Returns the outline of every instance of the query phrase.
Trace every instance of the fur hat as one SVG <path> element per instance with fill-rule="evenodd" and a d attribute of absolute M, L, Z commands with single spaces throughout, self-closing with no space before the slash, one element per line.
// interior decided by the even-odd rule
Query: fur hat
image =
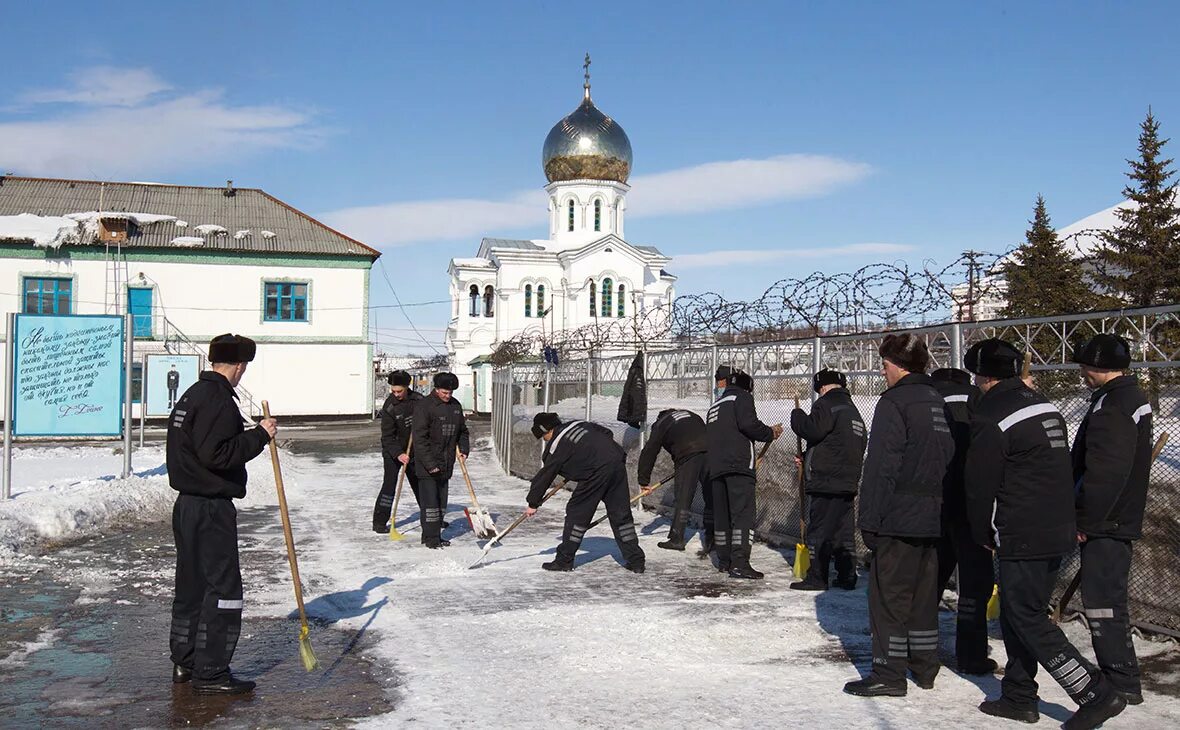
<path fill-rule="evenodd" d="M 990 338 L 977 343 L 968 350 L 964 358 L 964 364 L 969 372 L 986 377 L 999 378 L 1008 378 L 1017 377 L 1020 373 L 1022 361 L 1022 355 L 1015 347 L 1003 340 L 995 338 Z"/>
<path fill-rule="evenodd" d="M 531 431 L 535 438 L 540 439 L 548 432 L 560 426 L 562 422 L 560 418 L 556 413 L 548 412 L 543 412 L 535 415 Z"/>
<path fill-rule="evenodd" d="M 733 369 L 728 365 L 719 365 L 715 372 L 715 381 L 719 381 L 724 379 L 727 380 L 731 378 L 733 374 Z"/>
<path fill-rule="evenodd" d="M 408 387 L 411 382 L 411 377 L 409 373 L 403 370 L 395 370 L 388 374 L 388 383 L 392 386 L 397 386 Z"/>
<path fill-rule="evenodd" d="M 256 352 L 256 343 L 248 337 L 226 333 L 215 337 L 210 341 L 208 358 L 211 363 L 224 363 L 231 364 L 252 362 L 255 358 Z"/>
<path fill-rule="evenodd" d="M 842 388 L 847 388 L 847 376 L 842 372 L 825 368 L 816 373 L 813 378 L 813 390 L 818 393 L 825 385 L 836 385 Z"/>
<path fill-rule="evenodd" d="M 746 391 L 751 393 L 753 392 L 754 382 L 751 375 L 741 370 L 737 370 L 732 372 L 732 379 L 731 384 Z"/>
<path fill-rule="evenodd" d="M 911 373 L 925 373 L 930 363 L 930 355 L 925 342 L 919 336 L 908 334 L 892 334 L 885 336 L 879 348 L 879 354 L 882 358 Z"/>
<path fill-rule="evenodd" d="M 970 375 L 967 371 L 957 368 L 939 368 L 930 373 L 931 378 L 936 381 L 941 381 L 954 383 L 962 385 L 971 385 L 971 379 Z"/>
<path fill-rule="evenodd" d="M 435 375 L 433 379 L 433 387 L 437 389 L 451 390 L 455 390 L 459 388 L 459 380 L 455 374 L 448 372 L 440 372 Z"/>
<path fill-rule="evenodd" d="M 1113 334 L 1103 333 L 1096 335 L 1082 345 L 1075 347 L 1072 360 L 1077 363 L 1104 370 L 1124 370 L 1130 366 L 1131 360 L 1131 351 L 1129 343 L 1123 337 Z"/>

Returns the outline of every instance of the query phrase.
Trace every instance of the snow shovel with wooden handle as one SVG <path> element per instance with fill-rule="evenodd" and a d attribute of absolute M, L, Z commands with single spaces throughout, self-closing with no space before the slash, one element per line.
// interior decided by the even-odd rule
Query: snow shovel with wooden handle
<path fill-rule="evenodd" d="M 522 512 L 522 514 L 516 518 L 504 532 L 498 533 L 484 546 L 483 551 L 479 558 L 469 566 L 469 569 L 475 568 L 480 565 L 487 556 L 493 547 L 514 530 L 528 518 L 527 512 Z M 564 480 L 559 483 L 554 485 L 544 496 L 541 501 L 542 505 L 559 491 L 566 486 L 569 480 Z"/>
<path fill-rule="evenodd" d="M 497 531 L 491 515 L 483 508 L 478 503 L 466 465 L 466 461 L 457 445 L 456 448 L 456 458 L 459 463 L 471 501 L 471 507 L 463 509 L 474 533 L 481 539 L 489 539 L 496 535 Z"/>
<path fill-rule="evenodd" d="M 396 527 L 398 506 L 402 492 L 409 465 L 408 459 L 412 451 L 413 439 L 412 432 L 407 443 L 407 448 L 405 454 L 407 458 L 407 462 L 401 466 L 394 500 L 391 511 L 389 539 L 392 541 L 403 541 L 406 537 L 404 534 L 398 531 Z"/>

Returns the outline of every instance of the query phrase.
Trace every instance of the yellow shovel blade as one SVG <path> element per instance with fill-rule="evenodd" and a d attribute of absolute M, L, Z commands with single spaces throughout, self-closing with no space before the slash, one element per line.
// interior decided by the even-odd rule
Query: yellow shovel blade
<path fill-rule="evenodd" d="M 986 616 L 987 620 L 994 620 L 998 618 L 1000 614 L 1000 605 L 998 588 L 998 584 L 994 584 L 993 589 L 993 593 L 988 602 L 986 612 Z"/>
<path fill-rule="evenodd" d="M 806 545 L 797 543 L 795 559 L 793 569 L 794 577 L 800 580 L 804 579 L 809 569 L 810 563 L 809 551 Z"/>

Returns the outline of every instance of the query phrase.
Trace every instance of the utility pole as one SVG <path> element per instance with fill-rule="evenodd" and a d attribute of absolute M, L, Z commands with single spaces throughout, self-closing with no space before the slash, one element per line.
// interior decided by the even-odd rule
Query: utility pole
<path fill-rule="evenodd" d="M 976 280 L 978 265 L 977 260 L 983 253 L 973 250 L 966 250 L 962 255 L 967 260 L 968 274 L 968 290 L 967 313 L 967 321 L 975 322 L 975 312 L 974 308 L 975 304 Z"/>

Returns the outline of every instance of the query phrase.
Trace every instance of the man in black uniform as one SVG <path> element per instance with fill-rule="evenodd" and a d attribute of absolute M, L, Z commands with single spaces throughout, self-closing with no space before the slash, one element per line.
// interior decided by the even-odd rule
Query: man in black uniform
<path fill-rule="evenodd" d="M 459 457 L 465 459 L 470 451 L 469 436 L 462 405 L 451 396 L 459 384 L 457 376 L 448 372 L 435 374 L 433 381 L 434 389 L 430 395 L 417 401 L 414 407 L 411 430 L 413 435 L 414 466 L 419 482 L 418 498 L 420 506 L 422 533 L 422 543 L 433 549 L 449 546 L 450 542 L 441 537 L 448 497 L 449 480 L 453 474 L 457 445 L 461 453 Z"/>
<path fill-rule="evenodd" d="M 567 503 L 562 540 L 556 551 L 555 559 L 542 565 L 546 571 L 572 571 L 576 554 L 600 501 L 605 506 L 612 529 L 627 569 L 638 574 L 645 571 L 645 555 L 639 544 L 631 512 L 624 451 L 614 440 L 612 433 L 603 426 L 585 421 L 562 422 L 555 413 L 540 413 L 535 416 L 532 431 L 536 438 L 544 440 L 542 467 L 533 478 L 527 498 L 527 516 L 534 515 L 551 483 L 557 476 L 578 483 Z"/>
<path fill-rule="evenodd" d="M 1134 377 L 1124 373 L 1131 360 L 1129 343 L 1118 335 L 1100 334 L 1075 350 L 1073 360 L 1080 364 L 1086 385 L 1093 390 L 1091 406 L 1077 433 L 1072 454 L 1074 484 L 1077 488 L 1077 517 L 1078 539 L 1081 543 L 1081 594 L 1098 666 L 1114 687 L 1131 705 L 1143 702 L 1139 669 L 1130 631 L 1127 591 L 1133 541 L 1141 537 L 1151 463 L 1152 439 L 1152 408 Z"/>
<path fill-rule="evenodd" d="M 993 673 L 997 667 L 996 662 L 988 657 L 987 606 L 994 584 L 992 552 L 972 539 L 967 519 L 964 495 L 964 470 L 970 438 L 970 415 L 981 393 L 971 382 L 971 374 L 956 368 L 942 368 L 931 373 L 934 386 L 943 397 L 955 446 L 954 458 L 944 480 L 942 514 L 942 536 L 938 544 L 938 595 L 945 590 L 957 566 L 956 664 L 962 674 L 984 675 Z"/>
<path fill-rule="evenodd" d="M 931 360 L 925 342 L 913 334 L 886 335 L 879 349 L 883 374 L 888 385 L 875 410 L 864 468 L 859 506 L 859 523 L 866 545 L 874 552 L 869 579 L 869 612 L 874 663 L 869 677 L 845 684 L 844 692 L 860 696 L 905 696 L 907 667 L 920 688 L 931 689 L 938 671 L 937 560 L 943 481 L 954 453 L 954 444 L 944 411 L 944 402 L 925 373 Z"/>
<path fill-rule="evenodd" d="M 829 584 L 829 564 L 834 556 L 837 574 L 835 584 L 845 590 L 855 589 L 856 581 L 853 504 L 859 485 L 867 435 L 865 424 L 848 391 L 846 374 L 825 368 L 813 376 L 813 388 L 819 395 L 809 414 L 798 408 L 792 411 L 790 424 L 793 431 L 808 443 L 803 456 L 804 485 L 809 502 L 807 535 L 811 557 L 809 570 L 804 580 L 790 585 L 791 590 L 826 591 Z"/>
<path fill-rule="evenodd" d="M 256 353 L 255 342 L 245 337 L 227 334 L 212 339 L 209 351 L 210 371 L 203 372 L 174 406 L 167 432 L 166 457 L 170 486 L 180 493 L 173 509 L 173 527 L 177 556 L 170 643 L 174 683 L 192 681 L 193 692 L 204 694 L 238 694 L 252 691 L 256 683 L 235 678 L 229 667 L 240 634 L 243 593 L 237 546 L 236 510 L 231 500 L 245 496 L 247 479 L 246 463 L 260 454 L 277 431 L 274 419 L 264 419 L 257 428 L 245 429 L 234 391 Z"/>
<path fill-rule="evenodd" d="M 1003 340 L 989 339 L 973 345 L 964 360 L 983 393 L 975 407 L 965 475 L 968 518 L 974 540 L 995 550 L 999 559 L 1000 621 L 1008 657 L 999 698 L 983 702 L 978 708 L 988 715 L 1035 723 L 1039 718 L 1036 672 L 1040 663 L 1081 707 L 1064 725 L 1067 730 L 1093 728 L 1122 711 L 1127 704 L 1101 672 L 1088 662 L 1049 618 L 1048 605 L 1062 560 L 1076 545 L 1073 486 L 1065 421 L 1057 408 L 1019 379 L 1021 356 L 1017 350 Z"/>
<path fill-rule="evenodd" d="M 170 369 L 166 374 L 166 385 L 168 392 L 168 405 L 169 409 L 174 408 L 178 393 L 180 375 L 174 365 L 170 365 Z"/>
<path fill-rule="evenodd" d="M 390 532 L 389 522 L 397 484 L 402 467 L 406 466 L 406 476 L 420 509 L 418 476 L 412 463 L 413 453 L 408 453 L 414 410 L 422 396 L 409 388 L 411 377 L 404 369 L 389 373 L 390 392 L 381 409 L 381 447 L 383 459 L 383 481 L 373 512 L 373 531 L 385 534 Z"/>
<path fill-rule="evenodd" d="M 661 411 L 652 428 L 638 461 L 637 479 L 641 488 L 647 488 L 650 483 L 652 471 L 660 448 L 667 450 L 675 465 L 675 496 L 673 517 L 668 539 L 657 544 L 659 548 L 683 551 L 686 545 L 685 536 L 688 515 L 698 484 L 701 488 L 704 499 L 702 554 L 707 555 L 712 549 L 714 527 L 712 490 L 705 471 L 707 446 L 705 423 L 699 415 L 683 409 L 668 409 Z"/>
<path fill-rule="evenodd" d="M 762 579 L 764 574 L 753 569 L 749 563 L 756 510 L 756 461 L 755 442 L 769 442 L 779 437 L 783 430 L 782 425 L 768 426 L 759 420 L 752 394 L 753 378 L 745 372 L 726 369 L 724 378 L 719 368 L 717 382 L 726 384 L 722 394 L 709 409 L 706 421 L 706 434 L 708 438 L 707 467 L 712 484 L 716 527 L 715 540 L 719 570 L 735 578 Z"/>

